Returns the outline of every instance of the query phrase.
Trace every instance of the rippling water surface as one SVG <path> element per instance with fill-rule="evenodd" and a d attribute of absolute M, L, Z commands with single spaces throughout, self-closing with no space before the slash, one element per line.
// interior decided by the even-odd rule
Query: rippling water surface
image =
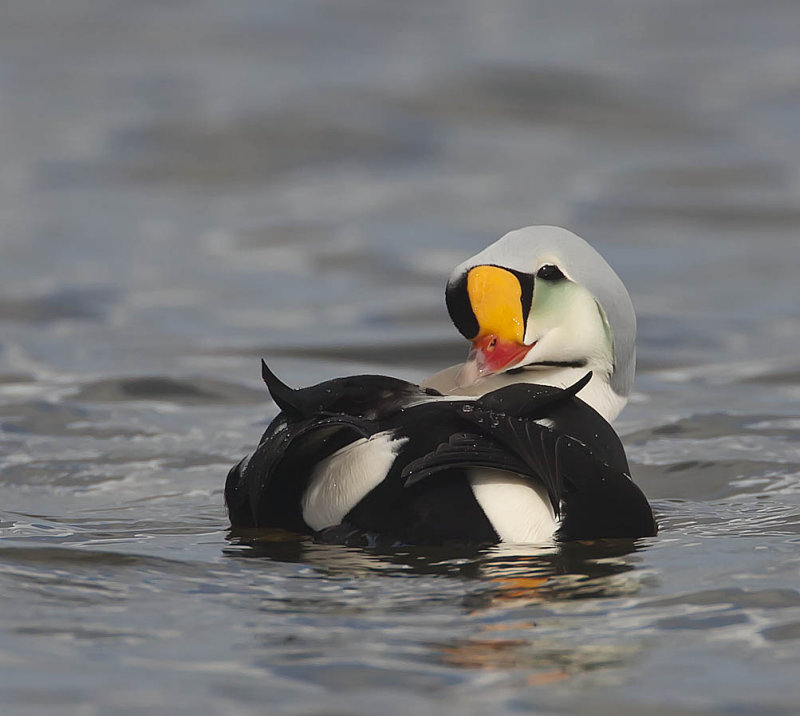
<path fill-rule="evenodd" d="M 784 2 L 603 0 L 578 2 L 234 2 L 12 1 L 3 3 L 0 42 L 0 650 L 3 714 L 278 714 L 797 713 L 800 670 L 800 91 L 799 6 Z M 260 383 L 258 357 L 266 354 L 286 381 L 300 385 L 354 372 L 384 372 L 415 380 L 463 357 L 465 348 L 446 317 L 441 292 L 451 267 L 507 231 L 531 223 L 563 224 L 589 239 L 611 261 L 631 290 L 640 320 L 637 390 L 618 423 L 638 480 L 657 508 L 661 534 L 635 543 L 573 544 L 556 551 L 496 548 L 473 553 L 420 550 L 373 552 L 270 536 L 248 547 L 229 539 L 221 492 L 227 468 L 254 446 L 274 409 Z"/>

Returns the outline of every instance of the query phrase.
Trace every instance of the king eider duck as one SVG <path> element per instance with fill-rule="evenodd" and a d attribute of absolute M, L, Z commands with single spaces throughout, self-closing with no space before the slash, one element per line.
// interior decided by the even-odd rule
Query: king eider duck
<path fill-rule="evenodd" d="M 457 268 L 447 286 L 447 306 L 458 329 L 474 343 L 466 365 L 437 374 L 424 388 L 392 377 L 368 375 L 340 378 L 299 390 L 287 387 L 262 361 L 262 375 L 280 412 L 266 430 L 254 454 L 231 469 L 224 490 L 233 529 L 271 527 L 312 534 L 329 541 L 414 544 L 471 543 L 538 543 L 559 540 L 650 536 L 657 530 L 647 499 L 630 478 L 624 449 L 606 418 L 621 410 L 632 381 L 634 318 L 627 291 L 602 258 L 572 233 L 549 227 L 534 227 L 510 234 Z M 592 268 L 604 276 L 585 278 Z M 563 335 L 577 329 L 583 336 Z"/>

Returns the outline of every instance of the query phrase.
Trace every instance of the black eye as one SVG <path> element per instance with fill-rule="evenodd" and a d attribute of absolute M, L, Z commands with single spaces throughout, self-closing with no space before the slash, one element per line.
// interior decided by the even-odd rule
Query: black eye
<path fill-rule="evenodd" d="M 538 269 L 536 277 L 548 281 L 554 281 L 566 278 L 559 268 L 555 265 L 549 264 L 545 264 Z"/>

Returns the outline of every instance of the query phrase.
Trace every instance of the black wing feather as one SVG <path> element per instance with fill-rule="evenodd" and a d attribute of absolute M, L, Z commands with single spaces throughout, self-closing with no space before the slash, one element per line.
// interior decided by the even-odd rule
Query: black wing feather
<path fill-rule="evenodd" d="M 524 473 L 528 470 L 527 466 L 513 455 L 499 448 L 495 442 L 480 435 L 468 433 L 456 433 L 445 443 L 441 443 L 436 449 L 406 465 L 401 474 L 401 479 L 405 480 L 405 487 L 410 487 L 424 479 L 440 471 L 455 468 L 484 467 Z"/>
<path fill-rule="evenodd" d="M 469 415 L 475 421 L 477 429 L 489 424 L 490 434 L 470 433 L 460 433 L 451 437 L 449 441 L 438 446 L 436 450 L 409 464 L 403 471 L 402 475 L 406 480 L 406 486 L 410 486 L 436 473 L 452 468 L 486 468 L 503 470 L 531 479 L 545 486 L 555 514 L 559 516 L 562 493 L 562 481 L 558 466 L 559 435 L 549 429 L 530 421 L 477 411 Z"/>
<path fill-rule="evenodd" d="M 477 406 L 486 410 L 513 416 L 535 419 L 547 417 L 554 405 L 573 398 L 591 380 L 592 372 L 590 371 L 578 381 L 565 388 L 535 384 L 513 384 L 493 391 L 481 397 L 477 402 Z"/>
<path fill-rule="evenodd" d="M 292 423 L 279 415 L 268 428 L 252 457 L 241 462 L 230 471 L 226 483 L 225 494 L 232 523 L 238 526 L 259 526 L 269 524 L 294 529 L 304 529 L 299 515 L 299 499 L 313 465 L 329 456 L 346 443 L 358 438 L 371 436 L 374 428 L 367 421 L 345 415 L 319 416 Z"/>
<path fill-rule="evenodd" d="M 302 392 L 290 387 L 284 383 L 272 372 L 262 357 L 261 361 L 262 373 L 262 377 L 274 402 L 288 416 L 292 418 L 298 418 L 303 417 L 303 412 L 298 402 L 297 396 Z"/>

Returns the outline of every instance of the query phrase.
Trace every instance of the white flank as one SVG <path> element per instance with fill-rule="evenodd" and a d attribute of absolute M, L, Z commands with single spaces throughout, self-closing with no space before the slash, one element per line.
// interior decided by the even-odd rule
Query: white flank
<path fill-rule="evenodd" d="M 482 469 L 470 471 L 469 477 L 474 496 L 500 538 L 504 543 L 540 543 L 550 541 L 557 527 L 557 523 L 545 488 L 510 473 L 498 470 Z"/>
<path fill-rule="evenodd" d="M 309 485 L 302 498 L 303 520 L 314 530 L 319 530 L 339 524 L 349 511 L 375 487 L 385 479 L 399 450 L 408 438 L 395 439 L 390 431 L 374 434 L 369 438 L 360 438 L 342 448 L 318 464 L 313 471 Z"/>

